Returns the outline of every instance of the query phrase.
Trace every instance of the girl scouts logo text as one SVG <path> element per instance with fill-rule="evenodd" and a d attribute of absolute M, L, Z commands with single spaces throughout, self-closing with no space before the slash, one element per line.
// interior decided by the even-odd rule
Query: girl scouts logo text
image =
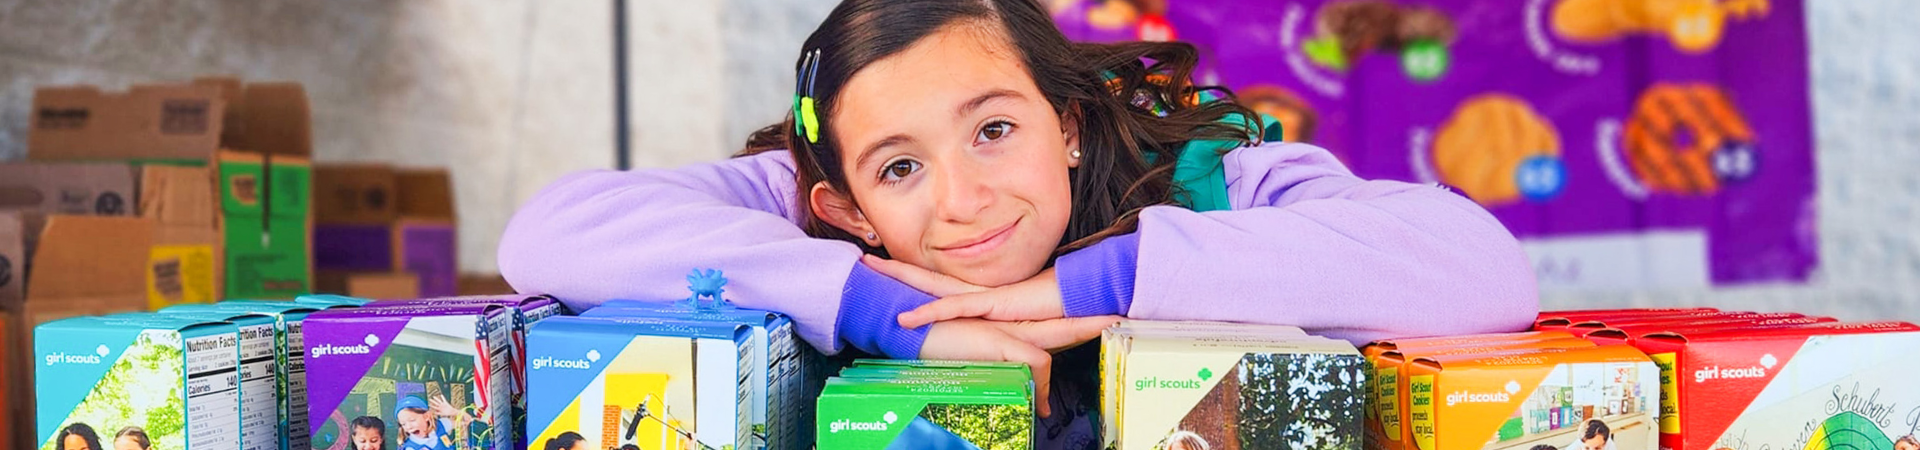
<path fill-rule="evenodd" d="M 854 422 L 848 419 L 839 419 L 829 424 L 830 434 L 836 434 L 842 431 L 887 431 L 890 425 L 898 420 L 897 416 L 893 411 L 889 411 L 884 414 L 881 421 L 865 422 Z"/>
<path fill-rule="evenodd" d="M 1143 391 L 1149 389 L 1201 389 L 1206 386 L 1202 383 L 1209 380 L 1215 375 L 1208 368 L 1202 368 L 1196 375 L 1197 379 L 1187 379 L 1183 380 L 1171 379 L 1159 379 L 1155 377 L 1147 377 L 1134 381 L 1136 391 Z"/>
<path fill-rule="evenodd" d="M 529 362 L 531 370 L 539 370 L 547 368 L 583 370 L 590 368 L 592 362 L 597 362 L 600 358 L 600 353 L 596 350 L 589 350 L 585 359 L 558 359 L 548 356 L 533 359 Z"/>
<path fill-rule="evenodd" d="M 1517 394 L 1521 387 L 1517 381 L 1510 381 L 1504 387 L 1506 392 L 1478 393 L 1466 391 L 1460 391 L 1448 394 L 1446 398 L 1446 406 L 1454 406 L 1460 403 L 1503 403 L 1510 402 L 1513 395 Z"/>
<path fill-rule="evenodd" d="M 331 355 L 363 355 L 372 353 L 371 347 L 378 344 L 381 340 L 376 336 L 369 334 L 363 340 L 364 344 L 360 345 L 339 345 L 323 344 L 312 348 L 309 352 L 309 357 L 316 358 Z"/>
<path fill-rule="evenodd" d="M 1709 366 L 1696 370 L 1694 376 L 1696 383 L 1703 383 L 1708 380 L 1725 379 L 1744 379 L 1763 378 L 1767 376 L 1767 371 L 1779 362 L 1772 354 L 1766 354 L 1759 360 L 1759 365 L 1741 368 L 1735 367 L 1724 368 L 1717 366 Z"/>
<path fill-rule="evenodd" d="M 104 345 L 100 345 L 95 350 L 95 354 L 68 354 L 56 352 L 46 355 L 44 358 L 46 365 L 51 366 L 57 364 L 99 364 L 103 362 L 103 358 L 111 353 L 109 348 Z"/>

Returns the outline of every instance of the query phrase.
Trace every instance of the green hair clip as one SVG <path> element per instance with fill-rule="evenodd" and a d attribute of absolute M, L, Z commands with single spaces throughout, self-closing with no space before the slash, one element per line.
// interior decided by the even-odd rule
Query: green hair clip
<path fill-rule="evenodd" d="M 796 134 L 804 136 L 808 143 L 817 143 L 818 139 L 819 120 L 816 112 L 815 101 L 813 97 L 814 80 L 819 64 L 820 51 L 817 49 L 806 53 L 801 63 L 800 71 L 797 81 L 794 107 Z"/>

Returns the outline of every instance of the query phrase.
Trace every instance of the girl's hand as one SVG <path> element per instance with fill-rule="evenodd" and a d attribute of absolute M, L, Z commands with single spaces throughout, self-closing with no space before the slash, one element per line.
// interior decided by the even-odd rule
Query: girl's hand
<path fill-rule="evenodd" d="M 900 314 L 897 319 L 903 327 L 914 328 L 931 323 L 960 318 L 978 318 L 999 321 L 1026 321 L 1056 319 L 1064 317 L 1064 307 L 1055 270 L 1050 268 L 1027 280 L 999 287 L 955 294 L 940 294 L 928 292 L 942 298 L 921 306 L 917 309 Z M 924 270 L 908 265 L 914 269 Z"/>
<path fill-rule="evenodd" d="M 441 418 L 447 418 L 458 423 L 463 423 L 468 416 L 459 409 L 454 407 L 446 400 L 444 396 L 436 396 L 429 400 L 430 405 L 437 416 Z"/>
<path fill-rule="evenodd" d="M 918 357 L 928 359 L 1019 362 L 1027 364 L 1033 374 L 1037 399 L 1038 412 L 1043 418 L 1051 414 L 1047 400 L 1050 394 L 1051 350 L 1065 349 L 1091 340 L 1099 335 L 1101 331 L 1120 319 L 1108 316 L 1016 323 L 995 322 L 975 319 L 960 319 L 940 322 L 933 325 Z"/>
<path fill-rule="evenodd" d="M 950 276 L 929 270 L 900 261 L 883 258 L 869 254 L 862 254 L 861 261 L 874 271 L 899 281 L 915 289 L 936 297 L 944 297 L 988 290 L 989 288 L 971 284 Z"/>

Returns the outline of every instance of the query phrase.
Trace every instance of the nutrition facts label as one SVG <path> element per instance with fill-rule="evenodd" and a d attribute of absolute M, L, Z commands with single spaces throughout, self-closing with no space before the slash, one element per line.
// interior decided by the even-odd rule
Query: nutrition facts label
<path fill-rule="evenodd" d="M 279 443 L 278 410 L 276 365 L 274 358 L 274 324 L 267 323 L 242 327 L 239 332 L 241 401 L 245 402 L 241 409 L 242 445 L 243 450 L 277 450 Z"/>
<path fill-rule="evenodd" d="M 302 321 L 289 319 L 286 323 L 287 330 L 285 335 L 287 351 L 285 372 L 286 398 L 284 402 L 287 406 L 288 420 L 287 438 L 290 449 L 305 449 L 310 447 L 310 437 L 307 405 L 306 349 L 304 342 Z"/>
<path fill-rule="evenodd" d="M 184 345 L 187 364 L 187 450 L 238 448 L 240 434 L 237 336 L 234 332 L 187 338 Z"/>

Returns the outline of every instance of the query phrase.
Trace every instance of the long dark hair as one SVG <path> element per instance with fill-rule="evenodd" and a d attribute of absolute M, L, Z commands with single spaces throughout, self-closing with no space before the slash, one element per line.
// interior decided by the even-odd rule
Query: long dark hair
<path fill-rule="evenodd" d="M 66 446 L 66 437 L 79 435 L 91 450 L 106 450 L 101 446 L 99 437 L 96 431 L 85 423 L 75 422 L 61 429 L 55 442 L 55 450 L 69 450 Z"/>
<path fill-rule="evenodd" d="M 1173 162 L 1184 142 L 1199 139 L 1254 143 L 1254 124 L 1225 120 L 1231 113 L 1254 119 L 1254 113 L 1232 101 L 1232 93 L 1223 88 L 1194 86 L 1190 79 L 1199 54 L 1193 45 L 1176 42 L 1147 42 L 1100 44 L 1070 42 L 1056 27 L 1044 7 L 1032 0 L 846 0 L 839 4 L 805 42 L 802 53 L 820 51 L 819 65 L 811 87 L 821 129 L 814 144 L 796 136 L 791 112 L 786 121 L 759 130 L 750 137 L 742 156 L 782 148 L 791 149 L 797 171 L 797 204 L 807 205 L 811 187 L 822 180 L 840 193 L 850 193 L 832 123 L 838 93 L 855 73 L 871 64 L 895 54 L 947 26 L 975 20 L 1005 36 L 1054 110 L 1065 120 L 1078 119 L 1080 166 L 1070 173 L 1072 212 L 1057 254 L 1091 245 L 1106 237 L 1134 231 L 1139 211 L 1149 206 L 1175 204 L 1180 193 L 1172 178 Z M 809 208 L 801 208 L 806 218 L 803 227 L 810 236 L 851 241 L 869 253 L 885 253 L 814 216 Z M 1212 91 L 1221 101 L 1197 102 L 1202 91 Z M 1148 164 L 1149 154 L 1160 164 Z"/>

